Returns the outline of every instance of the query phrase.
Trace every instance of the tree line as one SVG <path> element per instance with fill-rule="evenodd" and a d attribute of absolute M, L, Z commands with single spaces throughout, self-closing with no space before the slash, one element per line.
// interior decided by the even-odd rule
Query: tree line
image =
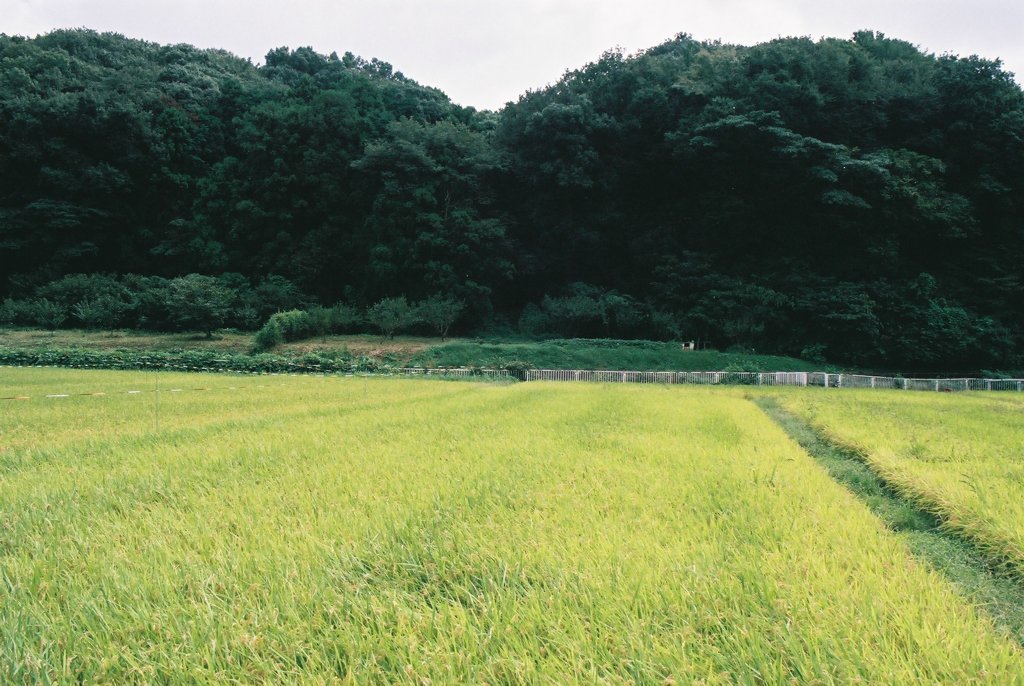
<path fill-rule="evenodd" d="M 227 53 L 75 29 L 29 39 L 0 35 L 0 310 L 0 320 L 20 322 L 64 316 L 63 325 L 93 322 L 107 309 L 116 324 L 158 329 L 184 326 L 172 292 L 206 277 L 232 293 L 228 325 L 257 330 L 276 311 L 343 306 L 363 313 L 381 301 L 419 303 L 434 299 L 461 303 L 453 332 L 701 340 L 717 345 L 879 367 L 917 369 L 1021 368 L 1024 295 L 1019 267 L 1024 249 L 1024 93 L 997 60 L 928 54 L 905 42 L 865 30 L 848 39 L 781 39 L 750 47 L 695 40 L 684 34 L 632 56 L 615 50 L 494 112 L 456 106 L 440 90 L 417 84 L 382 60 L 277 48 L 258 66 Z"/>

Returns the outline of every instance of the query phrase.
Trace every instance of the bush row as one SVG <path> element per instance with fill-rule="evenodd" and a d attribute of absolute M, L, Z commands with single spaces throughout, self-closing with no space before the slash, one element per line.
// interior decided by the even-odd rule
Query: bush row
<path fill-rule="evenodd" d="M 463 301 L 441 295 L 437 295 L 416 303 L 409 303 L 405 297 L 384 298 L 362 311 L 343 303 L 330 307 L 314 307 L 307 310 L 292 310 L 274 313 L 256 334 L 253 345 L 254 351 L 260 352 L 269 350 L 282 343 L 335 333 L 363 332 L 369 330 L 379 331 L 381 335 L 390 338 L 398 331 L 408 331 L 412 329 L 426 329 L 444 339 L 464 308 Z"/>
<path fill-rule="evenodd" d="M 29 351 L 0 348 L 0 365 L 23 366 L 46 366 L 127 370 L 213 371 L 259 373 L 290 373 L 295 372 L 318 373 L 387 372 L 397 368 L 394 364 L 368 357 L 354 357 L 345 352 L 335 354 L 313 353 L 292 357 L 268 354 L 234 354 L 212 351 L 145 352 L 133 351 L 92 351 L 70 348 Z"/>
<path fill-rule="evenodd" d="M 197 330 L 206 331 L 227 326 L 252 331 L 272 313 L 306 306 L 310 299 L 287 279 L 272 275 L 253 283 L 240 274 L 225 273 L 218 276 L 193 274 L 170 279 L 156 276 L 93 274 L 72 274 L 35 287 L 22 289 L 19 297 L 5 299 L 0 305 L 0 323 L 56 329 L 66 326 L 94 329 L 133 328 L 158 331 Z"/>

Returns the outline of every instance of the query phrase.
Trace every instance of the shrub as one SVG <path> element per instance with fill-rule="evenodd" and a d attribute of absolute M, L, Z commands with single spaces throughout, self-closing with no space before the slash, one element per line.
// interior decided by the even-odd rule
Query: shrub
<path fill-rule="evenodd" d="M 292 310 L 276 313 L 269 318 L 267 322 L 257 333 L 254 338 L 254 350 L 268 350 L 285 342 L 299 340 L 306 338 L 313 334 L 317 329 L 318 324 L 313 316 L 303 310 Z"/>
<path fill-rule="evenodd" d="M 68 310 L 65 305 L 43 298 L 32 302 L 32 316 L 35 324 L 53 331 L 59 328 L 67 318 Z"/>
<path fill-rule="evenodd" d="M 167 305 L 173 320 L 179 328 L 197 330 L 205 333 L 207 338 L 212 337 L 212 331 L 223 326 L 229 313 L 234 296 L 233 292 L 213 277 L 196 274 L 190 274 L 184 277 L 175 278 L 170 283 Z"/>
<path fill-rule="evenodd" d="M 127 303 L 109 295 L 103 295 L 95 298 L 82 300 L 73 306 L 72 311 L 76 319 L 88 328 L 106 329 L 111 330 L 117 326 L 128 307 Z"/>
<path fill-rule="evenodd" d="M 294 283 L 278 275 L 270 275 L 260 281 L 254 289 L 256 302 L 262 313 L 265 316 L 278 312 L 295 310 L 303 307 L 307 298 Z"/>
<path fill-rule="evenodd" d="M 360 310 L 343 302 L 339 302 L 332 307 L 331 320 L 331 330 L 335 333 L 354 333 L 362 331 L 366 322 Z"/>
<path fill-rule="evenodd" d="M 416 319 L 432 327 L 440 336 L 443 342 L 446 338 L 451 326 L 457 321 L 465 306 L 464 302 L 451 296 L 444 296 L 437 294 L 419 303 L 415 309 Z"/>
<path fill-rule="evenodd" d="M 537 336 L 554 333 L 553 328 L 550 323 L 548 317 L 537 305 L 531 303 L 526 305 L 521 314 L 518 321 L 517 326 L 519 333 L 529 336 Z"/>
<path fill-rule="evenodd" d="M 387 338 L 393 338 L 395 332 L 413 325 L 417 322 L 417 315 L 404 296 L 400 297 L 386 298 L 379 301 L 367 309 L 367 320 L 379 329 L 382 335 Z"/>
<path fill-rule="evenodd" d="M 268 322 L 273 321 L 279 326 L 285 341 L 294 341 L 309 337 L 314 331 L 313 321 L 309 313 L 301 310 L 290 310 L 283 312 L 279 312 L 273 315 Z"/>
<path fill-rule="evenodd" d="M 9 298 L 4 300 L 0 307 L 0 324 L 11 324 L 23 326 L 28 326 L 36 324 L 35 315 L 35 310 L 33 301 L 24 299 L 13 299 Z"/>
<path fill-rule="evenodd" d="M 255 335 L 253 341 L 253 352 L 265 352 L 285 342 L 284 336 L 278 323 L 272 317 Z"/>
<path fill-rule="evenodd" d="M 67 275 L 34 289 L 36 297 L 47 300 L 65 308 L 65 314 L 70 313 L 73 323 L 90 328 L 112 329 L 117 327 L 135 305 L 130 289 L 115 276 L 106 274 L 79 274 Z"/>
<path fill-rule="evenodd" d="M 149 330 L 170 330 L 175 328 L 172 316 L 168 308 L 168 302 L 170 298 L 170 280 L 162 277 L 128 274 L 123 277 L 123 281 L 133 300 L 134 306 L 127 316 L 126 324 Z"/>
<path fill-rule="evenodd" d="M 334 324 L 334 309 L 329 307 L 315 306 L 307 311 L 308 321 L 308 326 L 312 335 L 319 336 L 323 342 L 327 335 L 332 332 Z"/>

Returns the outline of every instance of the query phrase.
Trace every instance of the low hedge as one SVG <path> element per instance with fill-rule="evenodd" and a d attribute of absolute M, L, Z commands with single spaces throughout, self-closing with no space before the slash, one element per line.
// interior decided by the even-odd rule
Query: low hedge
<path fill-rule="evenodd" d="M 0 365 L 21 366 L 44 366 L 128 370 L 214 371 L 260 373 L 323 373 L 388 372 L 394 366 L 368 357 L 354 358 L 346 353 L 330 355 L 311 353 L 296 357 L 267 354 L 242 354 L 211 351 L 170 351 L 166 352 L 121 350 L 107 351 L 95 351 L 72 348 L 59 348 L 34 351 L 17 350 L 0 347 Z"/>

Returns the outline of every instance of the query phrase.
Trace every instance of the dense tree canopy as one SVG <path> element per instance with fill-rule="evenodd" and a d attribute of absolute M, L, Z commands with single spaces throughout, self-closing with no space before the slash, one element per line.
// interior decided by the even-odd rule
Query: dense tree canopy
<path fill-rule="evenodd" d="M 143 302 L 157 287 L 178 294 L 187 274 L 209 274 L 236 299 L 227 321 L 254 327 L 276 309 L 342 302 L 361 309 L 388 299 L 461 303 L 456 330 L 689 339 L 882 367 L 916 369 L 1020 368 L 1024 328 L 1024 93 L 997 61 L 925 54 L 908 43 L 865 30 L 849 40 L 791 38 L 749 47 L 695 41 L 685 34 L 634 56 L 613 52 L 494 113 L 455 106 L 441 91 L 418 85 L 382 61 L 278 48 L 259 67 L 224 52 L 155 44 L 77 29 L 28 39 L 0 35 L 0 294 L 9 313 L 63 307 L 73 323 L 109 326 L 114 320 L 152 327 L 168 315 Z"/>

